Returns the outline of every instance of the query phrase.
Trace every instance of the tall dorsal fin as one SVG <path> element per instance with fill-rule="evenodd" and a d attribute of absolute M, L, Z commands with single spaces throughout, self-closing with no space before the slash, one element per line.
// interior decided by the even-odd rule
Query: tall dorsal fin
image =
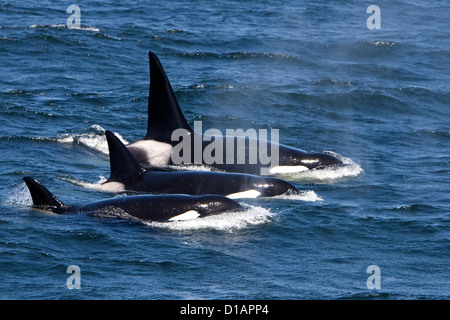
<path fill-rule="evenodd" d="M 110 166 L 111 172 L 110 177 L 107 182 L 115 181 L 125 183 L 132 180 L 140 175 L 144 170 L 140 165 L 122 142 L 110 131 L 106 131 L 105 133 L 107 140 L 109 149 L 110 161 Z"/>
<path fill-rule="evenodd" d="M 148 123 L 146 139 L 151 139 L 164 142 L 170 142 L 172 133 L 175 129 L 184 128 L 191 132 L 192 130 L 185 118 L 180 108 L 172 87 L 162 66 L 156 54 L 150 51 L 149 53 L 150 71 L 150 84 L 148 104 Z"/>
<path fill-rule="evenodd" d="M 34 206 L 47 210 L 55 212 L 59 209 L 68 207 L 58 199 L 45 187 L 41 183 L 34 179 L 30 177 L 25 177 L 23 178 L 30 192 L 33 202 Z"/>

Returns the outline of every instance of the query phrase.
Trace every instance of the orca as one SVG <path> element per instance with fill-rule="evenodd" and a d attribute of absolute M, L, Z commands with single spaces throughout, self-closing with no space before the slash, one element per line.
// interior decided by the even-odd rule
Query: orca
<path fill-rule="evenodd" d="M 260 160 L 253 164 L 249 159 L 249 155 L 252 151 L 252 141 L 247 137 L 234 137 L 232 155 L 227 156 L 227 150 L 224 138 L 223 154 L 219 160 L 212 163 L 208 163 L 201 159 L 200 163 L 194 159 L 196 145 L 203 151 L 214 141 L 214 137 L 206 137 L 200 132 L 194 132 L 183 114 L 171 85 L 159 59 L 154 52 L 149 51 L 150 73 L 150 84 L 148 102 L 148 114 L 147 133 L 144 138 L 127 145 L 128 149 L 142 166 L 155 166 L 180 165 L 172 161 L 172 152 L 174 148 L 181 141 L 172 141 L 172 133 L 178 129 L 183 129 L 187 132 L 190 145 L 192 149 L 190 160 L 183 163 L 189 165 L 195 164 L 206 165 L 222 171 L 246 173 L 259 175 L 264 174 L 270 175 L 299 172 L 309 170 L 323 169 L 332 166 L 342 166 L 344 162 L 333 156 L 321 153 L 310 153 L 303 150 L 276 143 L 267 142 L 267 150 L 276 150 L 277 154 L 270 157 L 278 156 L 278 163 L 269 167 Z M 241 162 L 227 160 L 235 158 L 238 153 L 245 156 L 245 161 Z M 261 145 L 259 140 L 256 144 L 257 148 Z M 237 149 L 238 145 L 245 147 Z"/>
<path fill-rule="evenodd" d="M 108 142 L 110 161 L 110 178 L 100 186 L 100 190 L 111 192 L 124 192 L 129 191 L 159 194 L 186 194 L 191 195 L 214 194 L 225 196 L 233 199 L 242 198 L 270 197 L 285 194 L 298 194 L 298 190 L 290 183 L 276 177 L 265 177 L 241 173 L 210 171 L 174 171 L 152 170 L 143 168 L 126 147 L 111 131 L 107 130 L 105 134 Z"/>
<path fill-rule="evenodd" d="M 124 218 L 132 217 L 148 221 L 159 221 L 163 222 L 170 221 L 190 220 L 231 211 L 236 211 L 243 210 L 242 206 L 233 200 L 222 196 L 216 195 L 191 196 L 187 195 L 140 195 L 117 197 L 82 205 L 78 205 L 70 206 L 63 203 L 52 194 L 49 190 L 36 180 L 30 177 L 23 177 L 24 180 L 29 189 L 33 201 L 34 207 L 58 214 L 71 214 L 82 213 L 118 216 Z"/>

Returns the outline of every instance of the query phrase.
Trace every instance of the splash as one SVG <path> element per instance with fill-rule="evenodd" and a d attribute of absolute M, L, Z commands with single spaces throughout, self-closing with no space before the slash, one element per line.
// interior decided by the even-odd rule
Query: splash
<path fill-rule="evenodd" d="M 330 183 L 339 182 L 347 179 L 354 178 L 358 177 L 364 173 L 364 171 L 359 164 L 355 163 L 352 159 L 344 157 L 337 153 L 329 151 L 325 151 L 325 153 L 329 154 L 341 160 L 344 166 L 340 166 L 332 167 L 316 170 L 312 170 L 304 171 L 296 173 L 289 174 L 277 175 L 277 177 L 288 180 L 293 181 L 298 181 L 310 183 Z"/>
<path fill-rule="evenodd" d="M 187 231 L 210 230 L 217 230 L 227 232 L 232 232 L 247 228 L 246 227 L 264 224 L 272 220 L 276 215 L 269 210 L 261 207 L 248 205 L 240 203 L 246 210 L 235 212 L 226 212 L 221 214 L 208 216 L 203 218 L 199 218 L 191 220 L 167 222 L 155 222 L 141 221 L 146 225 L 152 227 L 175 231 Z"/>
<path fill-rule="evenodd" d="M 25 183 L 24 183 L 12 188 L 6 198 L 3 202 L 4 205 L 11 206 L 15 205 L 26 206 L 32 206 L 33 204 L 30 194 L 27 187 Z"/>
<path fill-rule="evenodd" d="M 109 153 L 108 144 L 105 135 L 105 129 L 99 125 L 95 124 L 88 128 L 86 133 L 76 134 L 66 134 L 56 139 L 57 142 L 62 143 L 68 144 L 77 143 L 95 151 L 108 155 Z M 116 133 L 115 134 L 125 145 L 129 143 L 120 135 L 120 134 Z"/>
<path fill-rule="evenodd" d="M 108 180 L 102 175 L 100 175 L 99 178 L 100 180 L 97 182 L 90 182 L 79 179 L 75 179 L 68 177 L 62 177 L 61 179 L 74 185 L 80 187 L 87 189 L 98 191 L 100 191 L 101 187 L 100 187 L 102 183 L 106 182 Z"/>
<path fill-rule="evenodd" d="M 312 202 L 323 201 L 323 199 L 319 196 L 312 190 L 308 190 L 306 191 L 300 191 L 298 194 L 282 195 L 277 196 L 273 197 L 274 199 L 289 200 L 301 201 L 308 202 Z"/>

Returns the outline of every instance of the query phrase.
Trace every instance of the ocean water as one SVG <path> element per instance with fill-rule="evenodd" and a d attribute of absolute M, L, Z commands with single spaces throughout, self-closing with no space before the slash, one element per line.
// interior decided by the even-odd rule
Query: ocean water
<path fill-rule="evenodd" d="M 9 1 L 0 3 L 0 248 L 1 299 L 448 299 L 450 295 L 450 202 L 450 42 L 448 1 L 378 1 L 370 4 L 359 1 L 155 1 Z M 39 180 L 64 202 L 70 204 L 89 202 L 113 196 L 97 191 L 95 187 L 109 176 L 109 162 L 104 130 L 112 130 L 128 143 L 144 137 L 146 129 L 149 80 L 148 50 L 156 52 L 167 73 L 188 122 L 202 121 L 203 129 L 254 128 L 279 129 L 281 143 L 307 150 L 332 153 L 350 164 L 344 169 L 318 171 L 282 176 L 304 191 L 303 195 L 238 200 L 250 209 L 244 213 L 224 214 L 199 220 L 171 223 L 155 223 L 78 215 L 61 216 L 34 210 L 22 177 L 29 175 Z M 369 29 L 367 7 L 375 3 L 380 9 L 380 29 Z M 67 7 L 73 3 L 80 8 L 81 25 L 69 29 Z M 80 267 L 80 289 L 69 289 L 67 267 Z"/>

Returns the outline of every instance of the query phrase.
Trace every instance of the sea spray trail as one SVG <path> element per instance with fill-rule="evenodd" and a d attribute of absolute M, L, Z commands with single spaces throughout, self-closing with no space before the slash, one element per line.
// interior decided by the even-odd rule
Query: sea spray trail
<path fill-rule="evenodd" d="M 296 173 L 286 174 L 280 175 L 277 177 L 285 179 L 289 181 L 293 181 L 301 183 L 324 183 L 329 184 L 341 182 L 350 179 L 356 179 L 364 174 L 364 169 L 358 164 L 349 158 L 343 156 L 339 154 L 333 152 L 332 154 L 337 158 L 342 161 L 345 166 L 339 167 L 334 167 L 326 168 L 318 170 L 309 170 Z"/>
<path fill-rule="evenodd" d="M 276 215 L 263 207 L 247 205 L 246 211 L 242 212 L 230 212 L 215 216 L 211 216 L 200 219 L 172 222 L 168 223 L 162 222 L 149 222 L 143 221 L 143 223 L 151 227 L 159 228 L 174 231 L 186 231 L 213 230 L 227 232 L 233 232 L 250 227 L 272 222 L 276 219 Z"/>

